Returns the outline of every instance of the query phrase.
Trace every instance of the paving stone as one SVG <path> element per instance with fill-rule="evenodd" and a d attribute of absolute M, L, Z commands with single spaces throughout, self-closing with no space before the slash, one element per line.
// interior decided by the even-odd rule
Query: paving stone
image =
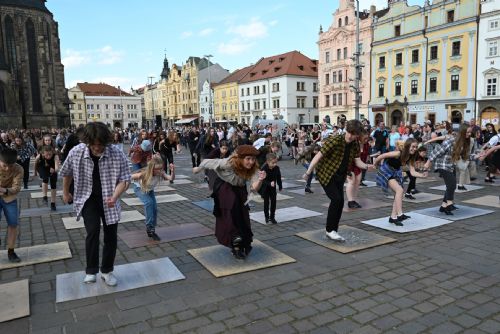
<path fill-rule="evenodd" d="M 448 334 L 452 334 L 461 332 L 463 329 L 463 328 L 455 324 L 448 322 L 446 322 L 432 329 L 430 333 L 437 334 L 447 333 Z"/>
<path fill-rule="evenodd" d="M 452 319 L 452 321 L 464 328 L 470 328 L 475 326 L 482 321 L 480 321 L 480 320 L 467 314 L 463 314 L 459 316 Z M 500 331 L 500 326 L 499 329 Z"/>
<path fill-rule="evenodd" d="M 150 312 L 144 307 L 134 309 L 122 311 L 115 313 L 109 315 L 112 323 L 115 328 L 117 328 L 128 325 L 144 321 L 151 318 Z"/>

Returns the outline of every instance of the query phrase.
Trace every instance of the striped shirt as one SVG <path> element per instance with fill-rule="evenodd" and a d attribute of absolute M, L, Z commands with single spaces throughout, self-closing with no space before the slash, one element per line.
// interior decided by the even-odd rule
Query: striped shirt
<path fill-rule="evenodd" d="M 92 192 L 92 176 L 94 164 L 86 144 L 80 144 L 71 150 L 62 167 L 59 173 L 62 177 L 67 176 L 73 176 L 74 180 L 74 197 L 73 195 L 74 208 L 77 215 L 77 220 L 79 220 L 84 204 L 89 198 Z M 99 160 L 99 169 L 102 188 L 102 197 L 104 201 L 108 198 L 112 197 L 116 186 L 121 182 L 125 181 L 129 182 L 131 178 L 128 164 L 128 160 L 124 153 L 112 145 L 108 145 L 105 149 L 103 154 Z M 104 202 L 104 211 L 107 224 L 116 224 L 120 220 L 121 210 L 120 202 L 118 200 L 114 207 L 110 209 Z"/>

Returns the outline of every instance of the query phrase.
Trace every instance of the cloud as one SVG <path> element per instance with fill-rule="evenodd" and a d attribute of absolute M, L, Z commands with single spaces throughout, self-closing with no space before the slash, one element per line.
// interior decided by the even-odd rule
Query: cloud
<path fill-rule="evenodd" d="M 181 39 L 185 39 L 189 38 L 194 34 L 190 31 L 186 31 L 182 32 L 180 37 Z"/>
<path fill-rule="evenodd" d="M 235 26 L 231 26 L 228 30 L 228 33 L 236 35 L 241 38 L 250 39 L 254 39 L 266 37 L 268 34 L 268 28 L 265 23 L 264 23 L 258 18 L 252 18 L 249 23 Z"/>
<path fill-rule="evenodd" d="M 270 22 L 269 21 L 269 26 L 276 26 L 278 24 L 278 20 L 274 20 Z"/>
<path fill-rule="evenodd" d="M 112 86 L 116 87 L 120 86 L 121 90 L 128 91 L 133 84 L 137 82 L 135 79 L 126 77 L 110 76 L 103 76 L 101 77 L 96 77 L 89 82 L 96 83 L 100 83 L 100 82 L 108 84 Z"/>
<path fill-rule="evenodd" d="M 118 63 L 122 60 L 123 52 L 119 51 L 115 51 L 111 46 L 108 45 L 98 50 L 98 58 L 99 56 L 98 64 L 103 65 L 112 65 Z"/>
<path fill-rule="evenodd" d="M 211 28 L 207 28 L 205 29 L 204 29 L 199 32 L 199 36 L 202 36 L 203 37 L 211 35 L 214 31 L 215 33 L 215 29 Z"/>
<path fill-rule="evenodd" d="M 233 41 L 226 43 L 220 43 L 218 46 L 218 51 L 220 54 L 231 55 L 238 55 L 243 53 L 250 49 L 254 44 L 255 43 L 245 43 L 240 41 L 234 40 Z"/>
<path fill-rule="evenodd" d="M 69 49 L 65 51 L 61 61 L 67 69 L 68 68 L 73 68 L 81 66 L 89 63 L 91 60 L 90 54 L 87 52 L 83 52 L 70 49 Z"/>

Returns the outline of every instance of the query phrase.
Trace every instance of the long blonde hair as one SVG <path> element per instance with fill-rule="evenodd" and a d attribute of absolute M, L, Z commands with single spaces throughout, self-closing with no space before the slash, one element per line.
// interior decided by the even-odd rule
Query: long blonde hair
<path fill-rule="evenodd" d="M 163 165 L 163 160 L 160 158 L 162 157 L 154 156 L 141 171 L 142 172 L 140 180 L 140 186 L 142 191 L 144 192 L 148 192 L 152 190 L 151 185 L 155 176 L 154 175 L 154 170 L 156 165 Z"/>

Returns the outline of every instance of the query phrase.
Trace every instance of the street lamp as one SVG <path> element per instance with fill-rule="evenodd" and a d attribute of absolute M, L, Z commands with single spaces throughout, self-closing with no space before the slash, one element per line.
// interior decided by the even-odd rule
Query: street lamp
<path fill-rule="evenodd" d="M 214 56 L 210 54 L 208 55 L 204 55 L 204 58 L 207 59 L 208 74 L 209 88 L 209 126 L 212 127 L 212 119 L 213 103 L 212 99 L 211 82 L 210 63 L 210 58 L 212 58 Z"/>

